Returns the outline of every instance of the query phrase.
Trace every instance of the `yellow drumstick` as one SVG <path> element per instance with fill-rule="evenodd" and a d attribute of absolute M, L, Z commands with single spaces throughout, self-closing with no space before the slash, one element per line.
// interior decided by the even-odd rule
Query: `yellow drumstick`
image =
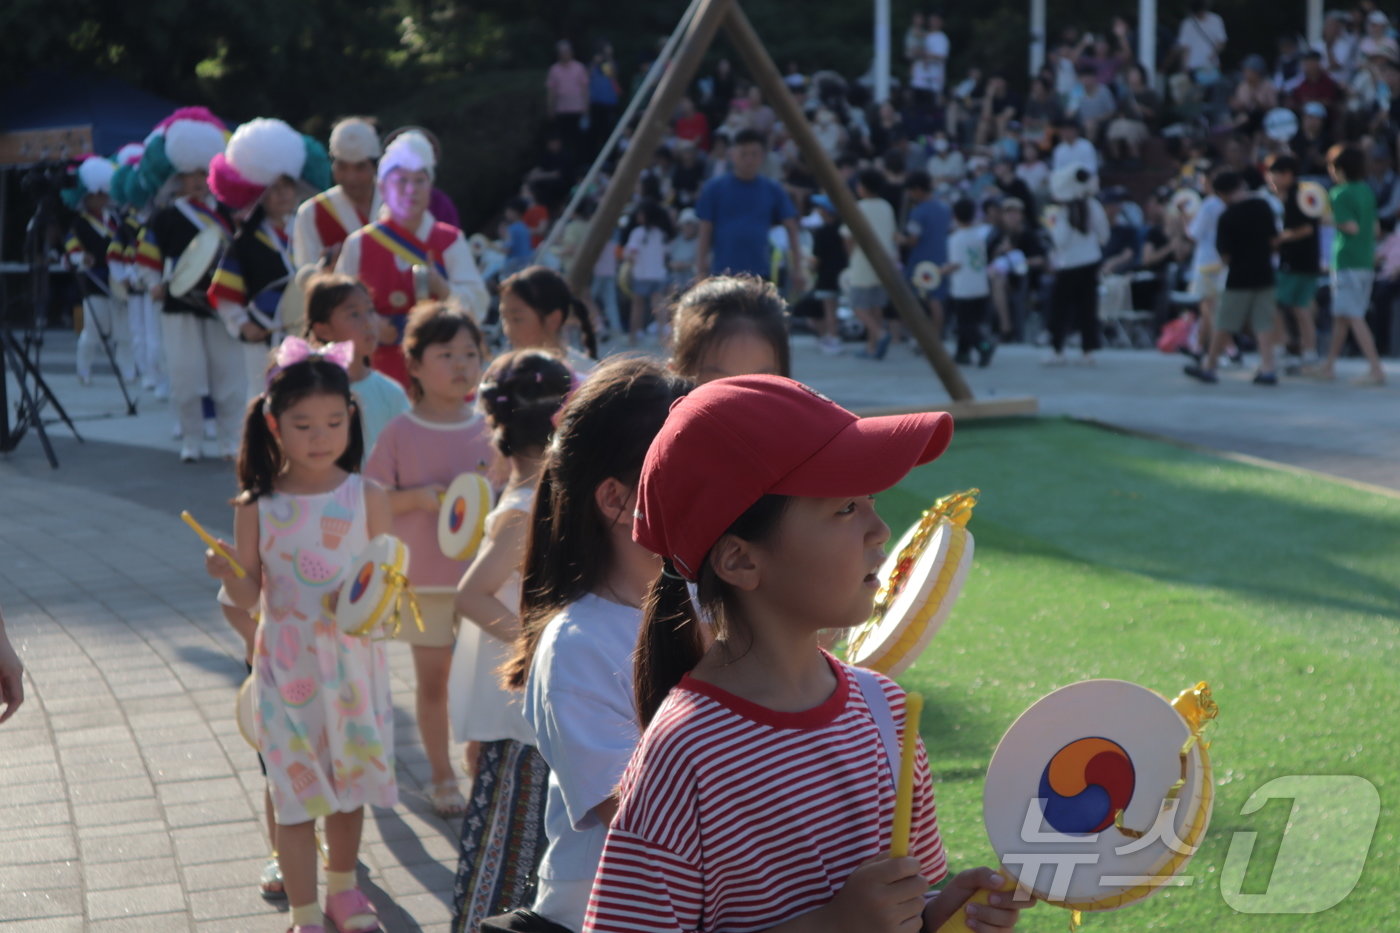
<path fill-rule="evenodd" d="M 989 905 L 992 892 L 984 888 L 979 888 L 952 916 L 939 927 L 937 933 L 973 933 L 967 922 L 967 906 L 972 905 Z M 1008 877 L 999 890 L 1003 892 L 1012 892 L 1016 890 L 1018 884 Z M 1006 873 L 1002 871 L 1004 878 Z"/>
<path fill-rule="evenodd" d="M 908 856 L 911 832 L 916 757 L 923 700 L 920 693 L 907 693 L 905 705 L 905 719 L 901 737 L 901 757 L 891 841 L 891 857 L 900 858 Z"/>
<path fill-rule="evenodd" d="M 213 551 L 228 561 L 238 578 L 246 578 L 246 572 L 231 554 L 196 521 L 189 511 L 182 511 L 181 518 Z"/>

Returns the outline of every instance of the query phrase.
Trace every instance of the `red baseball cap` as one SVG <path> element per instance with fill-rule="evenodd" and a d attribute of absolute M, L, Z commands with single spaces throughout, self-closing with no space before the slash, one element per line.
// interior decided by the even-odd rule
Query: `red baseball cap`
<path fill-rule="evenodd" d="M 729 526 L 766 493 L 805 497 L 834 497 L 871 494 L 893 487 L 915 466 L 934 460 L 947 448 L 953 433 L 953 417 L 941 412 L 861 418 L 799 382 L 780 376 L 755 375 L 720 379 L 701 386 L 675 402 L 645 458 L 638 490 L 633 538 L 645 548 L 671 560 L 678 573 L 694 581 L 705 556 Z"/>

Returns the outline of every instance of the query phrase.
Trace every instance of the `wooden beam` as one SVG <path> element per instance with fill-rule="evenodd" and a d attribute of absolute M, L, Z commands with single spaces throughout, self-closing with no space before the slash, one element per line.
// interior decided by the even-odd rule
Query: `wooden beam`
<path fill-rule="evenodd" d="M 956 421 L 1033 416 L 1038 414 L 1038 402 L 1035 397 L 1018 396 L 992 399 L 953 401 L 941 404 L 853 407 L 852 411 L 863 417 L 896 415 L 937 411 L 944 411 L 953 415 Z"/>
<path fill-rule="evenodd" d="M 726 31 L 748 69 L 798 147 L 825 193 L 832 198 L 837 211 L 865 256 L 869 259 L 904 324 L 910 329 L 946 390 L 955 401 L 972 400 L 973 393 L 944 348 L 941 339 L 907 281 L 866 218 L 832 160 L 826 153 L 753 27 L 737 2 L 732 2 L 724 22 Z"/>
<path fill-rule="evenodd" d="M 586 294 L 594 266 L 603 249 L 615 233 L 623 209 L 631 198 L 641 173 L 650 163 L 660 142 L 670 128 L 672 114 L 691 83 L 733 0 L 703 0 L 681 42 L 677 54 L 660 81 L 640 120 L 636 131 L 601 199 L 578 250 L 569 267 L 567 277 L 574 294 Z"/>

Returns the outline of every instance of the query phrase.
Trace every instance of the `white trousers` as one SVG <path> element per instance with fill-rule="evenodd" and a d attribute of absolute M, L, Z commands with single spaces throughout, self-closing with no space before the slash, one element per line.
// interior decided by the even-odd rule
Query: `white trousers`
<path fill-rule="evenodd" d="M 160 314 L 160 319 L 166 369 L 170 378 L 171 403 L 187 444 L 203 436 L 202 395 L 208 394 L 214 403 L 220 453 L 236 451 L 240 439 L 246 398 L 246 382 L 241 344 L 229 335 L 220 320 L 181 312 Z"/>
<path fill-rule="evenodd" d="M 84 316 L 82 330 L 77 343 L 76 365 L 79 377 L 85 380 L 90 378 L 94 357 L 106 355 L 101 345 L 101 335 L 105 333 L 112 346 L 116 364 L 129 382 L 135 375 L 126 303 L 103 296 L 90 295 L 83 302 Z"/>
<path fill-rule="evenodd" d="M 127 304 L 133 354 L 144 385 L 149 389 L 168 385 L 162 346 L 160 313 L 155 302 L 148 293 L 142 291 L 129 293 Z"/>
<path fill-rule="evenodd" d="M 250 401 L 263 393 L 266 386 L 266 377 L 272 348 L 262 343 L 253 344 L 237 342 L 243 353 L 243 361 L 246 383 L 247 400 Z"/>

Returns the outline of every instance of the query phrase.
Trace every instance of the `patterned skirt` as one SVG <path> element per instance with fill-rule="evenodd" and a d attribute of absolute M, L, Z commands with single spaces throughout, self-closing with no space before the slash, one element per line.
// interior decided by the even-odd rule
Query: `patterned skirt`
<path fill-rule="evenodd" d="M 483 919 L 534 903 L 539 865 L 547 846 L 544 823 L 549 767 L 535 747 L 511 739 L 482 743 L 478 773 L 462 824 L 459 861 L 455 880 L 452 930 L 456 933 L 476 933 Z"/>

